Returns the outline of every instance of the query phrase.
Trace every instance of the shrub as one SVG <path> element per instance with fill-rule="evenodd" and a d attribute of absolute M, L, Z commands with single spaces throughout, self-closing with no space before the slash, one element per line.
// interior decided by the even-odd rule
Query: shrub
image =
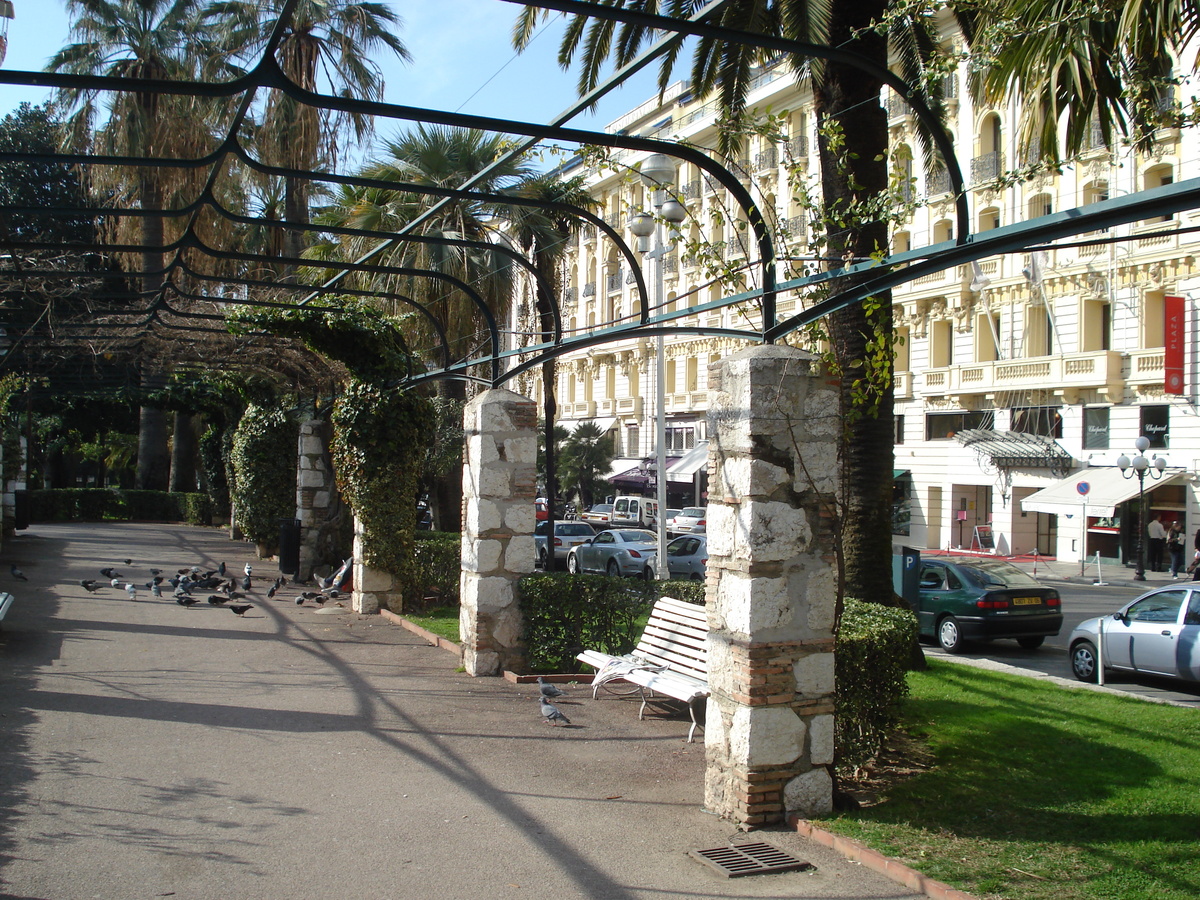
<path fill-rule="evenodd" d="M 418 595 L 413 605 L 406 603 L 406 609 L 423 608 L 425 597 L 436 597 L 435 603 L 440 606 L 453 605 L 459 602 L 461 563 L 461 535 L 457 533 L 417 531 L 415 537 L 413 577 L 418 588 L 413 593 Z"/>
<path fill-rule="evenodd" d="M 704 581 L 671 580 L 653 582 L 653 587 L 649 589 L 655 598 L 664 596 L 701 606 L 705 604 L 705 598 L 706 586 Z"/>
<path fill-rule="evenodd" d="M 31 521 L 40 522 L 124 520 L 139 521 L 186 521 L 190 524 L 211 525 L 211 501 L 205 493 L 174 493 L 144 490 L 117 490 L 105 488 L 39 489 L 29 491 Z"/>
<path fill-rule="evenodd" d="M 879 753 L 887 736 L 898 725 L 902 701 L 908 692 L 906 674 L 910 651 L 916 639 L 917 625 L 915 615 L 909 610 L 886 607 L 847 598 L 842 616 L 835 653 L 837 766 L 852 770 L 865 764 Z"/>
<path fill-rule="evenodd" d="M 234 439 L 232 457 L 235 479 L 234 489 L 236 524 L 250 540 L 267 548 L 275 548 L 278 542 L 280 519 L 294 518 L 296 499 L 296 452 L 298 431 L 281 410 L 250 405 L 238 425 Z"/>
<path fill-rule="evenodd" d="M 518 582 L 519 603 L 525 620 L 528 661 L 531 670 L 549 672 L 578 672 L 582 665 L 574 657 L 585 648 L 620 655 L 632 651 L 640 634 L 640 618 L 647 613 L 658 595 L 656 583 L 607 576 L 552 573 L 526 576 Z"/>

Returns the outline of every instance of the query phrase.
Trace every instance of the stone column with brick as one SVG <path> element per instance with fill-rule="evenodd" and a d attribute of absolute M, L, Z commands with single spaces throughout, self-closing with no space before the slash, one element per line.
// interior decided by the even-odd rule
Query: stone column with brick
<path fill-rule="evenodd" d="M 834 625 L 836 590 L 835 537 L 827 510 L 836 493 L 839 420 L 837 383 L 820 373 L 814 356 L 784 345 L 748 349 L 714 363 L 710 373 L 709 416 L 710 462 L 707 522 L 710 698 L 707 706 L 705 806 L 745 828 L 781 821 L 788 815 L 813 816 L 831 811 L 834 740 Z"/>
<path fill-rule="evenodd" d="M 460 632 L 465 670 L 473 676 L 492 675 L 523 668 L 526 656 L 523 640 L 523 623 L 516 590 L 516 580 L 534 570 L 535 548 L 533 537 L 536 493 L 537 409 L 534 401 L 505 389 L 488 389 L 467 404 L 464 414 L 465 447 L 463 489 L 464 499 L 460 615 Z"/>
<path fill-rule="evenodd" d="M 301 525 L 298 579 L 304 581 L 311 575 L 314 566 L 320 561 L 327 561 L 336 548 L 345 508 L 340 500 L 328 448 L 331 437 L 331 425 L 325 420 L 313 418 L 302 422 L 299 430 L 296 517 Z"/>
<path fill-rule="evenodd" d="M 363 548 L 364 536 L 360 520 L 355 515 L 354 523 L 351 606 L 354 612 L 366 614 L 378 613 L 380 609 L 386 609 L 398 613 L 403 611 L 404 588 L 399 579 L 392 573 L 366 565 L 362 561 L 365 555 Z"/>

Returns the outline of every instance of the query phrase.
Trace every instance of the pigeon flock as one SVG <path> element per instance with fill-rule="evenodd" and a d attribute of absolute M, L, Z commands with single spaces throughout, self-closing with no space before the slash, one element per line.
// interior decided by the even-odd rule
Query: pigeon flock
<path fill-rule="evenodd" d="M 252 564 L 247 563 L 240 578 L 227 572 L 226 564 L 222 561 L 216 569 L 208 570 L 195 566 L 180 568 L 170 575 L 158 568 L 149 568 L 150 580 L 141 585 L 123 574 L 114 566 L 107 566 L 98 570 L 103 580 L 83 579 L 78 584 L 91 594 L 106 588 L 123 589 L 129 600 L 137 601 L 139 587 L 144 587 L 154 599 L 169 597 L 183 609 L 204 602 L 211 606 L 227 608 L 240 618 L 255 607 L 252 602 L 234 603 L 233 601 L 247 600 L 254 589 Z M 301 607 L 311 602 L 319 606 L 331 601 L 341 606 L 339 591 L 328 584 L 345 584 L 343 579 L 317 579 L 320 590 L 305 590 L 295 597 L 295 604 Z M 282 588 L 289 583 L 287 576 L 279 575 L 265 593 L 268 599 L 284 599 L 277 596 Z M 12 577 L 22 580 L 28 580 L 14 564 L 11 568 Z M 131 559 L 124 559 L 124 565 L 129 568 L 133 564 Z"/>

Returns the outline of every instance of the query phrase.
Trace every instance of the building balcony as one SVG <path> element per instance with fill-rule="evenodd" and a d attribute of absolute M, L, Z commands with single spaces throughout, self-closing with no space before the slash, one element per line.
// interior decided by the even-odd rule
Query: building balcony
<path fill-rule="evenodd" d="M 642 396 L 617 398 L 615 401 L 615 414 L 617 415 L 638 417 L 642 416 L 643 404 Z"/>
<path fill-rule="evenodd" d="M 616 400 L 612 399 L 603 399 L 595 402 L 596 412 L 598 416 L 612 417 L 616 415 Z"/>
<path fill-rule="evenodd" d="M 689 391 L 685 392 L 671 393 L 666 395 L 664 405 L 667 410 L 677 412 L 683 412 L 707 409 L 708 396 L 706 391 Z"/>
<path fill-rule="evenodd" d="M 998 391 L 1037 390 L 1076 391 L 1090 389 L 1112 396 L 1119 396 L 1123 389 L 1122 355 L 1114 351 L 1090 352 L 1012 360 L 999 360 L 928 369 L 922 374 L 920 392 L 921 396 L 942 396 L 983 395 Z"/>
<path fill-rule="evenodd" d="M 559 417 L 564 418 L 578 419 L 593 418 L 596 416 L 596 405 L 595 401 L 581 401 L 583 402 L 567 403 L 560 404 Z"/>
<path fill-rule="evenodd" d="M 893 387 L 895 399 L 911 399 L 913 396 L 913 382 L 914 380 L 912 371 L 895 372 L 893 376 Z"/>
<path fill-rule="evenodd" d="M 1160 347 L 1134 351 L 1129 354 L 1129 360 L 1130 366 L 1127 378 L 1129 384 L 1140 387 L 1147 386 L 1163 387 L 1165 380 L 1165 349 Z"/>

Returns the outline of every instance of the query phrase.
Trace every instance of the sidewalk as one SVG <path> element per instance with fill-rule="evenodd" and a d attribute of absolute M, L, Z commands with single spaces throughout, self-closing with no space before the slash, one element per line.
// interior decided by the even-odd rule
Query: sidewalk
<path fill-rule="evenodd" d="M 920 894 L 788 828 L 744 832 L 702 810 L 705 745 L 685 743 L 687 713 L 652 709 L 640 722 L 636 698 L 594 700 L 583 686 L 571 685 L 561 707 L 571 726 L 551 727 L 539 715 L 536 686 L 465 675 L 456 657 L 378 616 L 361 616 L 334 606 L 295 605 L 295 590 L 267 599 L 274 567 L 214 528 L 106 523 L 34 526 L 4 544 L 4 561 L 19 566 L 29 581 L 0 584 L 18 596 L 0 634 L 0 896 L 70 900 L 171 896 L 178 900 L 340 897 L 428 900 L 559 898 L 810 898 L 906 900 Z M 133 583 L 148 581 L 150 568 L 216 567 L 223 561 L 232 572 L 254 565 L 253 607 L 242 618 L 203 601 L 189 609 L 141 589 L 132 601 L 121 587 L 88 592 L 78 583 L 117 563 Z M 814 865 L 806 871 L 726 879 L 687 853 L 759 841 Z"/>
<path fill-rule="evenodd" d="M 1173 579 L 1169 571 L 1157 572 L 1146 570 L 1144 582 L 1135 579 L 1135 569 L 1131 566 L 1103 565 L 1098 569 L 1094 559 L 1082 566 L 1080 562 L 1060 561 L 1053 557 L 1028 554 L 1009 556 L 987 553 L 954 550 L 956 551 L 921 551 L 922 557 L 986 558 L 1003 560 L 1012 563 L 1041 581 L 1051 582 L 1056 581 L 1092 585 L 1101 581 L 1106 585 L 1118 585 L 1138 589 L 1148 590 L 1175 582 L 1190 581 L 1192 576 L 1182 571 L 1177 579 Z"/>

